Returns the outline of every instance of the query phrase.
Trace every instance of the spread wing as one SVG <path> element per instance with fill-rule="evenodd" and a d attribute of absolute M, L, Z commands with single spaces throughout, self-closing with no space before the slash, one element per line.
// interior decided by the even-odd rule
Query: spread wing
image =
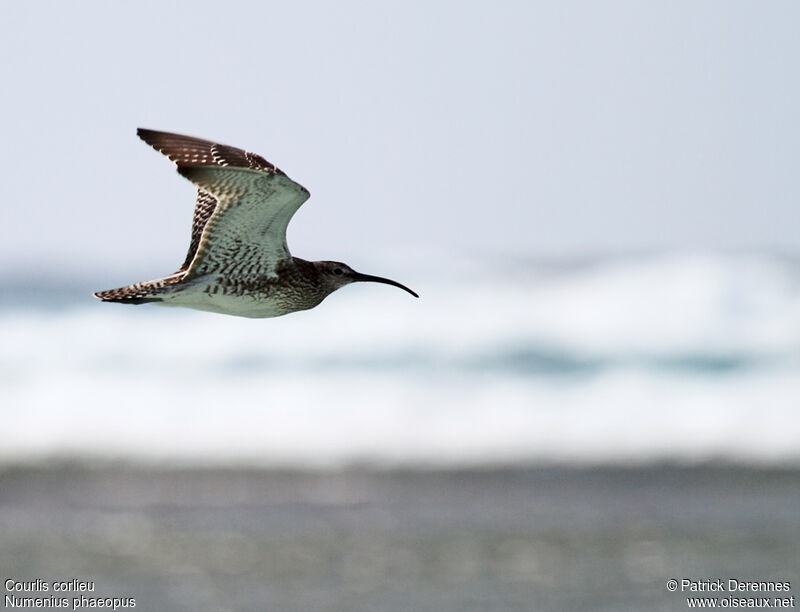
<path fill-rule="evenodd" d="M 216 199 L 216 206 L 204 225 L 195 254 L 187 270 L 187 278 L 213 272 L 242 279 L 264 276 L 275 276 L 278 263 L 291 257 L 286 241 L 286 229 L 294 213 L 310 196 L 308 191 L 282 173 L 230 166 L 179 164 L 177 171 Z"/>
<path fill-rule="evenodd" d="M 193 217 L 190 245 L 185 259 L 179 270 L 183 271 L 187 269 L 191 263 L 196 253 L 205 225 L 215 210 L 217 202 L 216 198 L 208 192 L 202 189 L 198 189 L 196 202 Z"/>
<path fill-rule="evenodd" d="M 226 145 L 182 135 L 139 128 L 136 133 L 147 143 L 180 166 L 201 166 L 247 168 L 271 175 L 276 175 L 286 177 L 285 173 L 259 155 Z M 206 225 L 217 207 L 217 199 L 210 191 L 199 186 L 194 213 L 190 245 L 185 260 L 180 269 L 182 271 L 188 269 L 195 257 Z"/>

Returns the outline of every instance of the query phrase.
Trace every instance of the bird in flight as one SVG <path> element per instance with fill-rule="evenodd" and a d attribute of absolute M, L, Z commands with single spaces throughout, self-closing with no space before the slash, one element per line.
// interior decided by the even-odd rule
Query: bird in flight
<path fill-rule="evenodd" d="M 179 173 L 198 187 L 189 249 L 185 261 L 177 272 L 159 279 L 136 283 L 122 288 L 96 292 L 95 296 L 104 301 L 131 304 L 154 303 L 253 318 L 274 317 L 315 307 L 334 291 L 353 282 L 377 282 L 396 286 L 417 297 L 416 293 L 396 281 L 357 272 L 344 263 L 332 261 L 308 261 L 292 256 L 286 243 L 286 229 L 293 215 L 310 196 L 309 191 L 289 178 L 285 173 L 259 155 L 229 146 L 182 135 L 139 128 L 136 132 L 140 138 L 175 162 Z"/>

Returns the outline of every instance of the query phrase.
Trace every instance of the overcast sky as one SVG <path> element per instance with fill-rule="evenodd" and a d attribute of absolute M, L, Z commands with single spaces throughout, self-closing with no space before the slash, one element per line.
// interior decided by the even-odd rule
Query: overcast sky
<path fill-rule="evenodd" d="M 172 164 L 135 138 L 136 126 L 188 133 L 259 152 L 313 192 L 290 226 L 289 243 L 295 255 L 311 259 L 363 258 L 373 249 L 547 255 L 671 248 L 774 248 L 800 253 L 800 84 L 800 4 L 793 2 L 691 2 L 238 2 L 6 2 L 0 24 L 3 215 L 0 225 L 0 268 L 55 263 L 66 268 L 144 264 L 151 273 L 167 273 L 181 262 L 187 246 L 194 188 L 174 171 Z"/>

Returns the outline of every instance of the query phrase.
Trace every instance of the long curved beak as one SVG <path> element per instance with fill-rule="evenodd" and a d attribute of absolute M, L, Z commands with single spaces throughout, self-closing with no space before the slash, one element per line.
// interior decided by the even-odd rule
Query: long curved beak
<path fill-rule="evenodd" d="M 402 289 L 409 293 L 418 299 L 419 295 L 407 287 L 395 281 L 386 278 L 370 275 L 358 273 L 356 272 L 353 278 L 353 282 L 375 282 L 392 285 Z"/>

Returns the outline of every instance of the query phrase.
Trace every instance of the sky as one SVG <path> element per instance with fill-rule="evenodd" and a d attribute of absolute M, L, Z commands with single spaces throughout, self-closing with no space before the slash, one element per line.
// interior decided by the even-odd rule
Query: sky
<path fill-rule="evenodd" d="M 560 256 L 671 249 L 768 249 L 800 253 L 800 174 L 798 164 L 800 89 L 800 5 L 794 2 L 577 2 L 200 2 L 5 2 L 0 24 L 3 212 L 0 228 L 0 272 L 38 267 L 85 271 L 118 267 L 156 274 L 170 272 L 184 259 L 195 192 L 165 159 L 135 138 L 137 126 L 190 134 L 255 151 L 276 164 L 313 193 L 289 227 L 289 245 L 295 255 L 309 259 L 363 260 L 375 252 L 469 255 Z"/>

